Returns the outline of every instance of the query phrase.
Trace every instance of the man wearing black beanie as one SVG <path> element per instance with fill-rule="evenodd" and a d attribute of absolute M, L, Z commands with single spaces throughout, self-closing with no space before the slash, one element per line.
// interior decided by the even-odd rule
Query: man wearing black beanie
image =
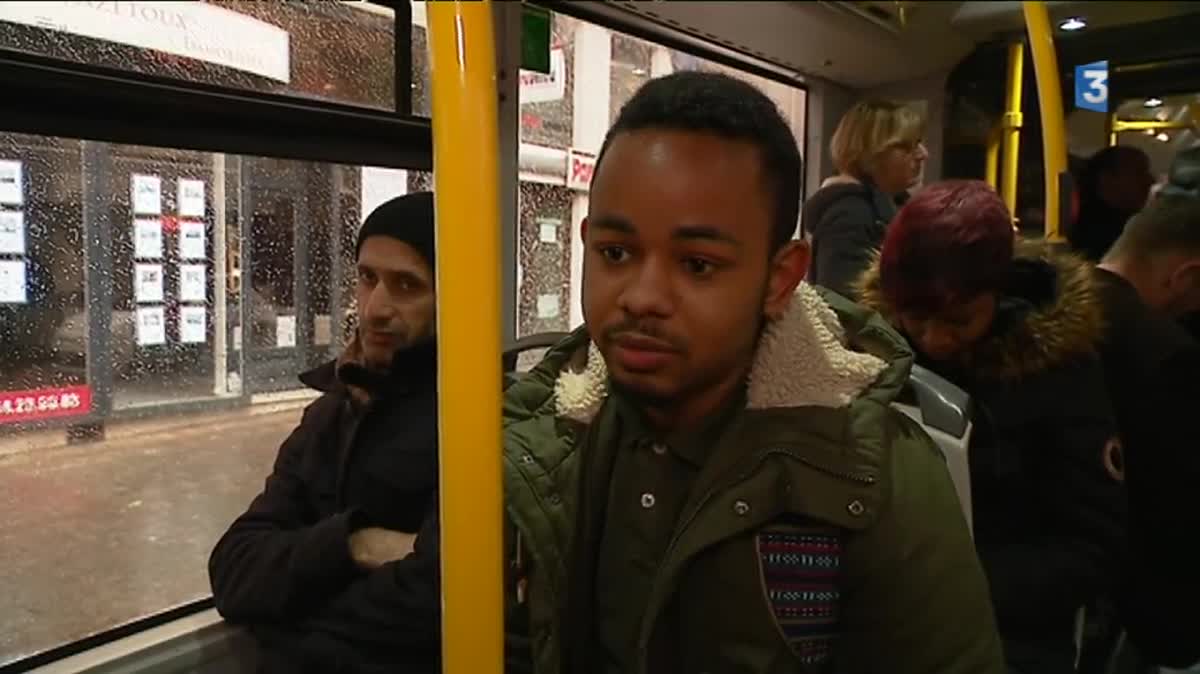
<path fill-rule="evenodd" d="M 229 621 L 247 625 L 260 643 L 259 673 L 380 672 L 431 673 L 440 671 L 440 607 L 437 505 L 437 423 L 434 217 L 432 193 L 422 192 L 394 198 L 375 209 L 363 223 L 356 246 L 358 327 L 340 358 L 301 376 L 301 381 L 324 394 L 305 411 L 300 427 L 285 441 L 265 489 L 219 541 L 209 562 L 216 609 Z"/>

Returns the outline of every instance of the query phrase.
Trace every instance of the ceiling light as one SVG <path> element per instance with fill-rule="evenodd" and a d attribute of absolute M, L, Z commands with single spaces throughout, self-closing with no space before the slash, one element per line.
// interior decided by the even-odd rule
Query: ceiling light
<path fill-rule="evenodd" d="M 1062 21 L 1059 25 L 1059 29 L 1065 31 L 1071 32 L 1084 29 L 1087 25 L 1086 20 L 1081 17 L 1072 17 Z"/>
<path fill-rule="evenodd" d="M 1144 134 L 1148 136 L 1155 136 L 1156 134 L 1155 130 L 1151 129 L 1145 129 Z"/>
<path fill-rule="evenodd" d="M 635 67 L 632 71 L 634 75 L 641 76 L 647 74 L 647 71 L 644 69 L 639 67 Z"/>
<path fill-rule="evenodd" d="M 1156 137 L 1157 140 L 1163 142 L 1169 142 L 1170 138 L 1169 134 L 1165 132 L 1160 132 Z"/>
<path fill-rule="evenodd" d="M 1163 100 L 1159 98 L 1155 97 L 1151 97 L 1146 99 L 1143 104 L 1145 108 L 1153 108 L 1161 106 L 1163 104 Z"/>

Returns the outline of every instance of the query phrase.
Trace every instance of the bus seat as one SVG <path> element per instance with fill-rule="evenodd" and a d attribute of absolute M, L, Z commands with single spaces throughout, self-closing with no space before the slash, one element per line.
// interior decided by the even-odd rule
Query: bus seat
<path fill-rule="evenodd" d="M 545 351 L 567 337 L 571 333 L 565 332 L 546 332 L 530 335 L 519 339 L 510 346 L 506 347 L 502 355 L 502 370 L 506 377 L 505 388 L 512 380 L 514 376 L 529 369 L 533 363 L 521 362 L 521 356 L 526 354 L 540 358 Z"/>
<path fill-rule="evenodd" d="M 970 397 L 966 392 L 926 368 L 914 365 L 904 392 L 894 406 L 920 424 L 940 448 L 945 459 L 969 527 L 973 530 L 968 452 L 971 434 L 973 429 L 970 418 Z"/>

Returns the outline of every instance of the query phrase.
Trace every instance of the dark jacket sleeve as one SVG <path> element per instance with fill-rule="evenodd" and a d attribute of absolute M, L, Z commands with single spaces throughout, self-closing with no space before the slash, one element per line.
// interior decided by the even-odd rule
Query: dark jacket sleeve
<path fill-rule="evenodd" d="M 828 206 L 813 231 L 814 273 L 812 282 L 851 299 L 856 297 L 854 286 L 861 275 L 869 266 L 873 253 L 880 244 L 881 227 L 876 224 L 874 209 L 866 196 L 855 194 L 843 196 Z"/>
<path fill-rule="evenodd" d="M 1105 467 L 1106 447 L 1118 440 L 1100 363 L 1092 362 L 1077 367 L 1063 368 L 1037 383 L 1044 392 L 1057 395 L 1032 398 L 1053 401 L 1054 410 L 1026 432 L 1029 497 L 1035 499 L 1042 517 L 1040 528 L 1023 541 L 980 544 L 980 555 L 988 576 L 1001 630 L 1007 625 L 1027 630 L 1038 615 L 1053 619 L 1075 611 L 1098 594 L 1112 589 L 1123 553 L 1127 530 L 1127 509 L 1125 491 L 1119 477 Z"/>
<path fill-rule="evenodd" d="M 440 527 L 436 499 L 416 538 L 413 552 L 403 559 L 386 564 L 353 582 L 311 613 L 302 626 L 306 631 L 333 638 L 356 649 L 376 649 L 393 651 L 398 647 L 414 649 L 438 649 L 440 642 Z"/>
<path fill-rule="evenodd" d="M 358 516 L 351 513 L 342 513 L 317 521 L 307 504 L 307 487 L 299 471 L 306 451 L 317 444 L 332 413 L 328 409 L 337 401 L 323 397 L 307 409 L 299 425 L 282 445 L 263 492 L 255 498 L 245 513 L 236 519 L 214 548 L 209 561 L 209 572 L 217 611 L 230 622 L 277 620 L 293 615 L 296 610 L 318 603 L 353 579 L 357 572 L 349 551 L 348 537 Z"/>

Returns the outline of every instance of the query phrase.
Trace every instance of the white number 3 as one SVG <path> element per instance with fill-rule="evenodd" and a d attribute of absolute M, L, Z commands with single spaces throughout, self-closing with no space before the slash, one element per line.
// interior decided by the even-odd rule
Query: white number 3
<path fill-rule="evenodd" d="M 1087 81 L 1088 91 L 1083 92 L 1083 98 L 1088 102 L 1092 104 L 1101 104 L 1107 101 L 1108 93 L 1107 80 L 1108 74 L 1106 70 L 1084 70 L 1082 74 Z"/>

